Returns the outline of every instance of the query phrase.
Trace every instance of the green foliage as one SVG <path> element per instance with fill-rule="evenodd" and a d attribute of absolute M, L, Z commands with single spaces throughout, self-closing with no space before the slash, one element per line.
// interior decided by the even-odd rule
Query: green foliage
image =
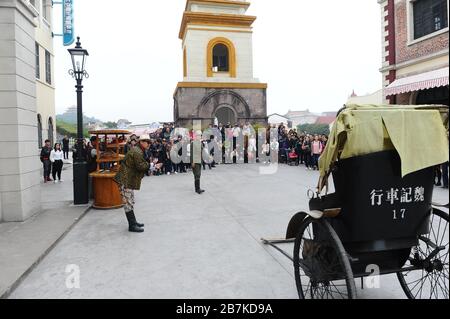
<path fill-rule="evenodd" d="M 329 125 L 325 124 L 305 124 L 297 126 L 297 131 L 300 132 L 306 132 L 309 134 L 329 135 L 330 133 Z"/>
<path fill-rule="evenodd" d="M 66 123 L 67 122 L 57 120 L 56 125 L 56 129 L 58 133 L 64 136 L 66 135 L 69 137 L 76 138 L 77 136 L 77 126 L 76 124 Z M 84 137 L 89 137 L 88 130 L 84 127 L 83 133 Z"/>
<path fill-rule="evenodd" d="M 58 121 L 60 121 L 71 124 L 76 124 L 77 122 L 77 116 L 76 109 L 72 109 L 65 112 L 66 113 L 56 115 L 57 122 Z M 83 114 L 83 123 L 95 123 L 100 122 L 99 120 L 93 117 L 89 117 Z"/>
<path fill-rule="evenodd" d="M 108 121 L 110 122 L 105 122 L 104 125 L 107 129 L 117 129 L 117 124 L 118 123 L 114 122 Z"/>

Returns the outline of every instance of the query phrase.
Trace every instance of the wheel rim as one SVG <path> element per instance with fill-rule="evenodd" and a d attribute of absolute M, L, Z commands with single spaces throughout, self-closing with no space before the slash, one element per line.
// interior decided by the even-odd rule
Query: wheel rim
<path fill-rule="evenodd" d="M 408 298 L 413 299 L 449 299 L 449 239 L 448 214 L 439 211 L 435 211 L 430 218 L 430 233 L 419 238 L 419 245 L 413 248 L 411 255 L 404 267 L 418 266 L 422 269 L 416 270 L 397 273 L 400 283 Z M 427 242 L 428 240 L 437 245 L 445 248 L 440 251 L 428 262 L 425 261 L 435 249 Z"/>
<path fill-rule="evenodd" d="M 346 281 L 347 272 L 342 264 L 342 260 L 338 257 L 337 248 L 332 247 L 336 255 L 329 258 L 315 257 L 320 254 L 320 251 L 316 254 L 307 253 L 311 250 L 308 246 L 314 238 L 313 226 L 326 230 L 323 224 L 307 217 L 304 221 L 301 227 L 294 246 L 294 269 L 297 288 L 300 299 L 352 299 L 353 295 Z M 331 244 L 333 241 L 331 236 L 326 236 Z M 322 239 L 321 242 L 327 242 Z M 329 263 L 330 259 L 333 262 Z M 332 280 L 338 278 L 338 280 Z"/>

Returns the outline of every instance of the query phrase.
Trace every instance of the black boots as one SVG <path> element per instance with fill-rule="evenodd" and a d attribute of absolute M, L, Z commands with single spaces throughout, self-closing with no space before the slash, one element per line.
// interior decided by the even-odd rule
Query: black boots
<path fill-rule="evenodd" d="M 126 215 L 129 225 L 129 231 L 131 232 L 135 232 L 139 233 L 144 232 L 144 229 L 141 227 L 144 227 L 144 224 L 141 224 L 136 221 L 136 217 L 135 216 L 134 211 L 129 211 L 131 212 L 126 213 Z"/>
<path fill-rule="evenodd" d="M 195 180 L 195 191 L 197 194 L 201 194 L 205 192 L 205 191 L 200 188 L 200 180 Z"/>

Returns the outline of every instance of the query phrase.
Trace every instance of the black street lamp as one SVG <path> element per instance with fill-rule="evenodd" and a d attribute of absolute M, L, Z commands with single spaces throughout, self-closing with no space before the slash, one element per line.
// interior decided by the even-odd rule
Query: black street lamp
<path fill-rule="evenodd" d="M 74 205 L 83 205 L 89 203 L 88 186 L 88 169 L 86 159 L 83 155 L 83 121 L 82 98 L 83 89 L 82 82 L 83 78 L 88 78 L 89 76 L 85 69 L 86 57 L 89 55 L 87 50 L 83 49 L 80 42 L 80 37 L 77 37 L 76 47 L 68 50 L 71 56 L 73 69 L 69 70 L 69 74 L 76 80 L 77 104 L 77 140 L 76 155 L 73 166 L 74 200 Z"/>

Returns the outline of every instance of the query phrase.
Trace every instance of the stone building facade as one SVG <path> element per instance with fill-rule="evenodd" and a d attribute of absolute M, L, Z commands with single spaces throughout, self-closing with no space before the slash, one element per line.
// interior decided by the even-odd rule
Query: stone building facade
<path fill-rule="evenodd" d="M 41 165 L 37 152 L 38 139 L 37 128 L 37 118 L 35 50 L 35 30 L 37 23 L 38 11 L 26 0 L 0 0 L 0 141 L 0 221 L 22 221 L 40 211 L 41 207 L 40 182 L 40 174 Z"/>
<path fill-rule="evenodd" d="M 41 201 L 40 186 L 42 165 L 39 159 L 39 149 L 47 138 L 54 141 L 56 136 L 54 69 L 52 22 L 52 0 L 0 0 L 0 154 L 0 221 L 9 222 L 22 221 L 41 211 Z"/>
<path fill-rule="evenodd" d="M 183 81 L 178 83 L 174 96 L 174 120 L 177 125 L 186 127 L 192 124 L 192 119 L 201 119 L 203 127 L 213 123 L 233 124 L 247 122 L 267 124 L 267 100 L 266 96 L 267 84 L 259 82 L 253 75 L 252 25 L 256 18 L 245 14 L 250 5 L 249 1 L 223 0 L 187 0 L 179 35 L 182 41 L 183 59 Z"/>
<path fill-rule="evenodd" d="M 392 104 L 448 104 L 448 90 L 449 80 L 448 76 L 449 58 L 449 37 L 448 16 L 449 0 L 377 0 L 381 7 L 383 43 L 383 58 L 381 71 L 383 79 L 383 101 Z"/>
<path fill-rule="evenodd" d="M 52 0 L 30 0 L 30 1 L 38 13 L 38 17 L 35 20 L 37 25 L 35 29 L 35 44 L 36 66 L 36 89 L 38 138 L 37 147 L 41 148 L 45 140 L 49 139 L 52 143 L 57 142 L 56 133 L 55 88 L 54 63 L 54 56 L 52 18 Z"/>

